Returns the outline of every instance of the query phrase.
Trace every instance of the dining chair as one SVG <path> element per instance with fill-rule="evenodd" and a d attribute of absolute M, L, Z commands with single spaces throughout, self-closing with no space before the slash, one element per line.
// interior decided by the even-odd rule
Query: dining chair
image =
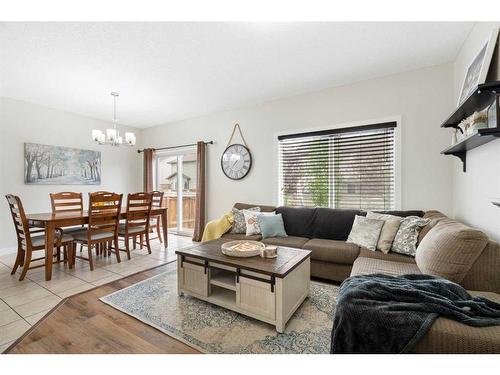
<path fill-rule="evenodd" d="M 89 206 L 88 210 L 89 222 L 87 227 L 82 231 L 73 234 L 74 241 L 87 247 L 88 253 L 88 259 L 81 255 L 77 256 L 74 252 L 73 256 L 83 260 L 89 261 L 90 269 L 94 270 L 94 265 L 92 253 L 92 249 L 96 249 L 97 252 L 104 248 L 115 253 L 117 262 L 121 262 L 120 258 L 118 242 L 118 230 L 122 199 L 123 195 L 109 192 L 98 192 L 94 193 L 89 193 Z M 107 245 L 110 243 L 114 243 L 114 248 Z"/>
<path fill-rule="evenodd" d="M 125 243 L 125 249 L 120 249 L 126 252 L 128 259 L 131 259 L 130 250 L 130 238 L 132 238 L 135 244 L 137 238 L 139 236 L 141 248 L 144 244 L 148 250 L 148 253 L 151 254 L 150 238 L 149 237 L 152 202 L 152 193 L 140 192 L 141 193 L 128 194 L 127 203 L 126 220 L 124 224 L 119 224 L 119 236 L 123 238 Z"/>
<path fill-rule="evenodd" d="M 34 251 L 45 250 L 45 235 L 40 233 L 45 233 L 45 229 L 31 227 L 29 226 L 22 203 L 19 197 L 11 194 L 6 194 L 6 198 L 8 202 L 15 228 L 18 246 L 16 259 L 11 274 L 15 274 L 19 266 L 23 266 L 19 281 L 24 279 L 28 270 L 43 267 L 45 267 L 46 263 L 30 267 L 31 262 L 33 262 L 44 259 L 45 261 L 45 256 L 33 259 L 32 254 Z M 56 229 L 56 235 L 54 238 L 54 246 L 57 248 L 63 247 L 64 253 L 64 263 L 68 263 L 69 267 L 72 268 L 72 255 L 74 251 L 72 235 L 64 234 L 60 229 Z M 57 259 L 54 263 L 61 263 L 60 257 L 56 252 Z"/>
<path fill-rule="evenodd" d="M 156 229 L 157 237 L 151 238 L 149 239 L 159 239 L 160 243 L 163 243 L 161 232 L 161 214 L 157 214 L 152 217 L 151 224 L 151 230 Z M 160 191 L 154 191 L 150 194 L 152 194 L 152 208 L 161 208 L 163 202 L 164 192 Z"/>
<path fill-rule="evenodd" d="M 82 193 L 70 192 L 61 192 L 57 193 L 50 193 L 51 205 L 53 214 L 61 213 L 78 214 L 83 214 L 83 198 Z M 60 229 L 65 233 L 69 234 L 79 232 L 85 229 L 84 225 L 79 226 Z M 83 248 L 80 244 L 80 253 Z"/>

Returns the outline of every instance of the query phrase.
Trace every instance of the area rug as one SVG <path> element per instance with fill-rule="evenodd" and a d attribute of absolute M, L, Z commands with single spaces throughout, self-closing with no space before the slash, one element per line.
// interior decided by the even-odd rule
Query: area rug
<path fill-rule="evenodd" d="M 186 295 L 179 297 L 177 293 L 177 283 L 176 262 L 168 265 L 168 271 L 101 298 L 103 302 L 171 336 L 204 353 L 238 353 L 242 354 L 265 353 L 301 354 L 306 353 L 326 354 L 330 352 L 331 331 L 333 323 L 332 319 L 339 287 L 334 285 L 312 281 L 309 296 L 290 319 L 283 334 L 277 333 L 274 326 L 256 320 Z"/>

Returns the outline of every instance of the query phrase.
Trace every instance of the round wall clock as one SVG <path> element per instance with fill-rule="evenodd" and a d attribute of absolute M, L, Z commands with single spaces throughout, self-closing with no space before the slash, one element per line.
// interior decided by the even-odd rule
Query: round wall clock
<path fill-rule="evenodd" d="M 239 180 L 245 177 L 249 172 L 251 168 L 252 164 L 252 158 L 249 149 L 245 146 L 241 144 L 233 144 L 228 146 L 222 155 L 221 160 L 221 167 L 225 175 L 229 178 L 235 180 Z"/>

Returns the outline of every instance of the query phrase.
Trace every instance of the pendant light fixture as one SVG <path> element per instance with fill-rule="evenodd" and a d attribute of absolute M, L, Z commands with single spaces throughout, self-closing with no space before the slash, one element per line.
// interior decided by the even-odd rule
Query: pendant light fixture
<path fill-rule="evenodd" d="M 120 146 L 124 141 L 117 128 L 118 120 L 116 114 L 116 101 L 120 93 L 114 92 L 110 93 L 113 98 L 113 128 L 106 129 L 105 134 L 102 130 L 96 129 L 92 130 L 92 137 L 95 142 L 102 145 L 106 144 L 114 146 Z M 125 144 L 133 147 L 136 143 L 136 138 L 134 132 L 125 132 Z"/>

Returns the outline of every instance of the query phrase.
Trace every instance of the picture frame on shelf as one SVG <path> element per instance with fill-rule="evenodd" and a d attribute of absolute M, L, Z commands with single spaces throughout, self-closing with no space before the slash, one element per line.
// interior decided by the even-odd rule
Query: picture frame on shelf
<path fill-rule="evenodd" d="M 494 29 L 489 40 L 484 45 L 479 52 L 474 58 L 468 68 L 463 82 L 457 106 L 460 106 L 471 94 L 479 84 L 485 83 L 487 75 L 495 47 L 498 41 L 499 29 Z"/>
<path fill-rule="evenodd" d="M 493 102 L 487 109 L 487 122 L 488 128 L 497 128 L 498 126 L 498 120 L 500 116 L 500 95 L 498 94 L 497 94 Z"/>

